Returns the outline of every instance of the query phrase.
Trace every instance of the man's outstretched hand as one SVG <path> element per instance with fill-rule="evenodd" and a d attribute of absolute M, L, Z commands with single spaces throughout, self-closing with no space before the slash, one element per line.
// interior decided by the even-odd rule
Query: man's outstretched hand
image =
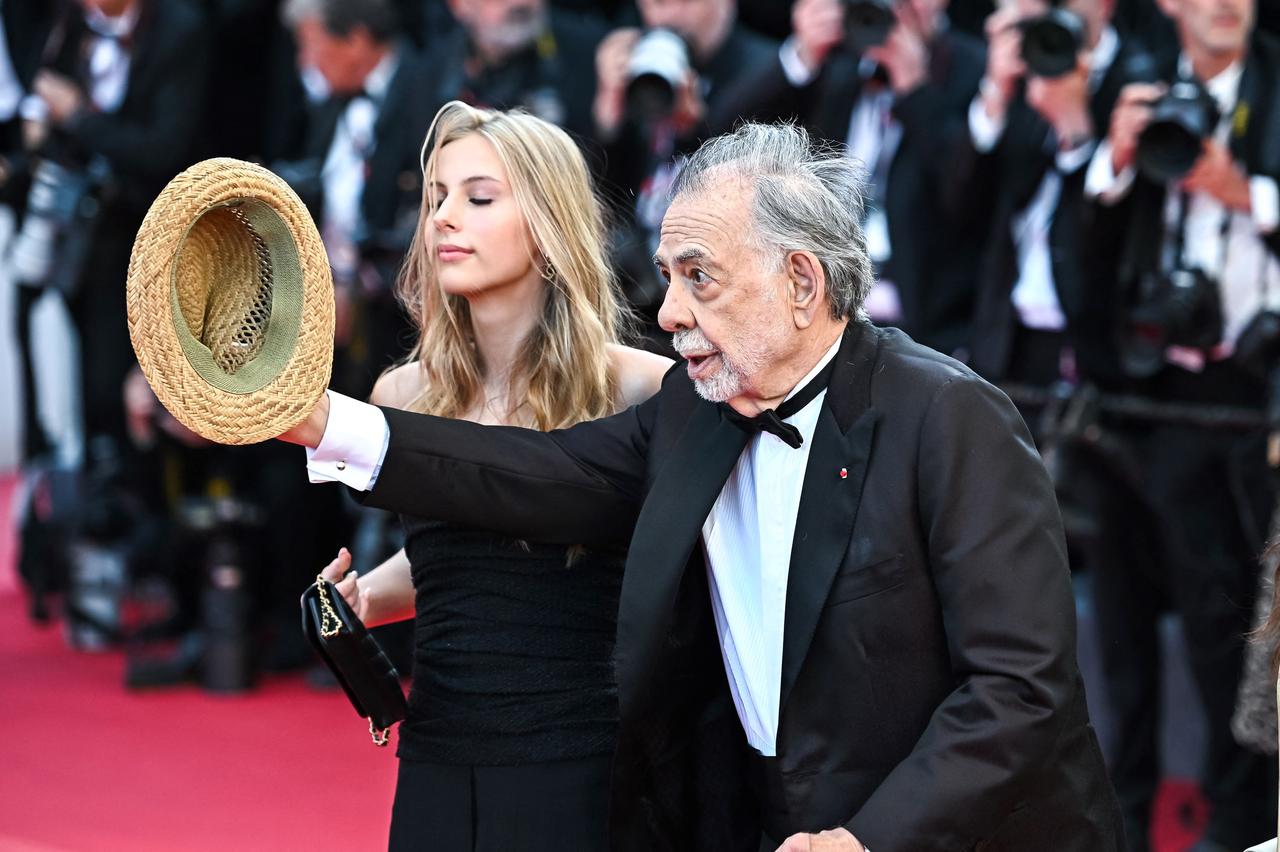
<path fill-rule="evenodd" d="M 330 406 L 329 398 L 326 392 L 320 399 L 315 407 L 307 417 L 295 427 L 278 436 L 279 440 L 312 448 L 317 447 L 326 429 Z"/>
<path fill-rule="evenodd" d="M 864 846 L 845 828 L 837 828 L 814 834 L 796 834 L 788 837 L 776 852 L 867 852 Z"/>

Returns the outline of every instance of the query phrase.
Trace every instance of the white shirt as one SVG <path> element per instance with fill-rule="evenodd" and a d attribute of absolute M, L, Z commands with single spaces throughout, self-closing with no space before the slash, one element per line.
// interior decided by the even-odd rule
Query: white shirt
<path fill-rule="evenodd" d="M 92 35 L 86 41 L 88 81 L 87 96 L 100 113 L 113 113 L 119 109 L 126 95 L 132 56 L 122 43 L 134 31 L 141 13 L 142 4 L 137 3 L 119 17 L 109 17 L 92 8 L 84 9 L 84 21 Z M 20 110 L 24 119 L 43 122 L 47 118 L 48 110 L 43 100 L 35 95 L 28 95 L 22 102 Z"/>
<path fill-rule="evenodd" d="M 1062 175 L 1074 173 L 1087 164 L 1094 147 L 1091 141 L 1067 151 L 1060 151 L 1055 155 L 1054 167 L 1047 171 L 1031 201 L 1011 220 L 1011 229 L 1017 256 L 1017 278 L 1010 297 L 1023 327 L 1058 332 L 1065 328 L 1066 322 L 1057 293 L 1052 270 L 1052 256 L 1049 237 L 1061 195 Z M 987 153 L 996 146 L 1005 128 L 1005 116 L 995 119 L 987 115 L 980 94 L 972 101 L 968 116 L 970 136 L 978 153 Z M 1096 92 L 1119 50 L 1119 39 L 1112 26 L 1106 26 L 1089 56 L 1089 92 Z"/>
<path fill-rule="evenodd" d="M 1224 319 L 1223 341 L 1213 357 L 1229 357 L 1240 332 L 1261 308 L 1280 309 L 1280 264 L 1261 239 L 1280 225 L 1280 197 L 1275 180 L 1265 176 L 1249 177 L 1252 215 L 1229 211 L 1209 193 L 1190 194 L 1185 228 L 1184 263 L 1190 268 L 1200 267 L 1219 282 Z M 1137 170 L 1132 165 L 1117 175 L 1112 172 L 1110 145 L 1104 141 L 1094 155 L 1086 179 L 1086 195 L 1109 205 L 1123 199 L 1131 187 Z M 1244 64 L 1237 61 L 1204 84 L 1223 114 L 1213 138 L 1225 147 L 1229 143 Z M 1167 191 L 1164 211 L 1166 240 L 1162 253 L 1162 269 L 1174 268 L 1181 203 L 1179 191 Z M 1167 354 L 1169 360 L 1191 370 L 1203 369 L 1204 358 L 1201 352 L 1172 346 Z M 1184 55 L 1179 62 L 1181 74 L 1190 75 L 1190 63 Z M 1224 219 L 1227 223 L 1225 235 L 1222 230 Z"/>
<path fill-rule="evenodd" d="M 321 230 L 335 278 L 347 281 L 355 276 L 358 263 L 358 254 L 355 242 L 361 226 L 361 204 L 365 183 L 366 164 L 373 151 L 380 102 L 384 99 L 398 64 L 396 52 L 389 52 L 365 79 L 364 92 L 351 100 L 339 118 L 321 172 L 324 194 L 323 217 Z"/>
<path fill-rule="evenodd" d="M 775 435 L 762 432 L 752 437 L 723 487 L 702 528 L 713 609 L 723 659 L 733 700 L 750 745 L 764 756 L 775 756 L 780 707 L 780 692 L 786 598 L 792 545 L 807 462 L 816 425 L 826 393 L 825 389 L 787 421 L 799 429 L 804 443 L 794 449 Z M 840 345 L 838 339 L 811 372 L 795 386 L 788 398 L 802 388 L 834 358 Z"/>
<path fill-rule="evenodd" d="M 702 526 L 713 607 L 725 668 L 734 702 L 749 743 L 764 756 L 775 756 L 779 715 L 784 626 L 791 551 L 808 457 L 826 390 L 787 420 L 801 432 L 803 445 L 794 449 L 769 432 L 752 436 Z M 325 432 L 317 448 L 307 450 L 309 478 L 313 483 L 338 481 L 358 490 L 372 490 L 385 455 L 390 433 L 381 410 L 329 390 L 330 412 Z M 788 395 L 789 399 L 836 356 L 840 341 L 836 341 L 810 373 Z"/>

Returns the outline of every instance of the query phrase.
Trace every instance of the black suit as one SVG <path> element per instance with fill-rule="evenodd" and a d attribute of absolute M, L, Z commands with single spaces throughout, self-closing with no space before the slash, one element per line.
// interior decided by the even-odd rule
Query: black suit
<path fill-rule="evenodd" d="M 994 150 L 979 156 L 966 133 L 962 146 L 964 157 L 974 159 L 973 177 L 994 186 L 993 213 L 979 277 L 971 363 L 980 374 L 992 381 L 1010 379 L 1039 382 L 1042 377 L 1019 374 L 1028 366 L 1014 357 L 1020 322 L 1011 298 L 1019 274 L 1017 251 L 1011 225 L 1032 201 L 1049 171 L 1055 167 L 1056 138 L 1050 126 L 1027 102 L 1022 91 L 1008 108 L 1006 126 Z M 1087 336 L 1096 330 L 1095 312 L 1086 297 L 1086 256 L 1088 249 L 1082 233 L 1084 206 L 1083 192 L 1087 163 L 1073 172 L 1061 175 L 1061 188 L 1048 233 L 1054 287 L 1067 324 L 1068 340 L 1077 334 Z M 1123 42 L 1090 98 L 1089 108 L 1095 133 L 1104 136 L 1110 125 L 1110 114 L 1124 84 L 1154 79 L 1155 67 L 1148 55 L 1130 42 Z M 1087 359 L 1098 348 L 1089 339 L 1076 349 Z"/>
<path fill-rule="evenodd" d="M 137 25 L 125 44 L 130 57 L 126 91 L 119 108 L 108 114 L 87 106 L 50 134 L 39 155 L 79 170 L 98 157 L 109 165 L 110 178 L 98 194 L 100 202 L 77 291 L 69 304 L 79 334 L 87 436 L 106 434 L 123 441 L 122 382 L 134 360 L 125 322 L 125 279 L 133 239 L 149 205 L 174 175 L 190 164 L 209 70 L 208 39 L 200 11 L 185 0 L 143 0 Z M 43 66 L 72 79 L 88 97 L 87 50 L 92 36 L 77 5 L 67 3 L 42 45 Z"/>
<path fill-rule="evenodd" d="M 1265 461 L 1265 431 L 1103 418 L 1104 439 L 1082 460 L 1079 476 L 1099 521 L 1097 539 L 1088 541 L 1104 670 L 1117 733 L 1111 768 L 1135 852 L 1146 852 L 1145 834 L 1160 775 L 1158 756 L 1159 619 L 1167 608 L 1181 616 L 1190 667 L 1206 714 L 1206 746 L 1201 785 L 1212 811 L 1205 836 L 1232 849 L 1250 844 L 1275 831 L 1275 761 L 1245 749 L 1231 736 L 1230 725 L 1257 586 L 1257 556 L 1263 549 L 1275 501 L 1275 485 Z M 1168 187 L 1138 175 L 1123 202 L 1090 205 L 1088 239 L 1094 271 L 1086 277 L 1088 300 L 1099 327 L 1088 378 L 1165 402 L 1251 407 L 1260 413 L 1267 401 L 1267 384 L 1232 358 L 1209 363 L 1201 373 L 1166 364 L 1153 376 L 1139 381 L 1125 376 L 1117 354 L 1125 319 L 1138 300 L 1139 281 L 1165 270 L 1160 253 L 1166 244 L 1165 204 Z M 1231 139 L 1231 152 L 1247 173 L 1280 177 L 1280 154 L 1275 145 L 1280 124 L 1280 45 L 1259 34 L 1245 61 L 1238 97 L 1249 105 L 1247 127 Z M 1272 264 L 1280 257 L 1280 231 L 1263 238 Z"/>
<path fill-rule="evenodd" d="M 621 727 L 610 818 L 617 849 L 757 849 L 762 829 L 772 837 L 845 825 L 876 852 L 970 849 L 1120 850 L 1118 815 L 1086 711 L 1075 659 L 1074 608 L 1060 526 L 1050 484 L 1020 420 L 1007 399 L 963 367 L 890 331 L 855 322 L 845 333 L 813 440 L 798 516 L 787 589 L 777 759 L 764 760 L 749 750 L 733 709 L 714 629 L 700 532 L 704 520 L 748 440 L 715 406 L 698 399 L 682 366 L 671 370 L 655 398 L 614 417 L 551 433 L 486 427 L 386 409 L 391 441 L 369 504 L 550 541 L 631 544 L 620 603 L 617 650 Z M 743 779 L 757 788 L 753 804 Z"/>
<path fill-rule="evenodd" d="M 928 82 L 895 101 L 892 112 L 902 127 L 902 138 L 889 166 L 883 201 L 893 255 L 881 275 L 897 286 L 902 306 L 902 328 L 922 343 L 945 352 L 954 352 L 968 344 L 979 242 L 983 233 L 981 216 L 959 217 L 956 153 L 961 136 L 967 134 L 966 112 L 986 66 L 983 43 L 965 34 L 949 30 L 939 35 L 932 47 Z M 764 66 L 742 90 L 751 97 L 755 114 L 799 117 L 812 133 L 842 147 L 848 139 L 852 114 L 866 84 L 856 57 L 836 53 L 813 82 L 802 88 L 791 86 L 778 60 Z"/>
<path fill-rule="evenodd" d="M 443 103 L 437 96 L 440 75 L 436 65 L 404 43 L 397 45 L 397 64 L 386 90 L 377 100 L 377 116 L 373 131 L 373 145 L 366 161 L 365 181 L 360 200 L 360 230 L 355 236 L 361 263 L 353 346 L 359 357 L 340 360 L 337 381 L 343 389 L 363 395 L 380 373 L 408 351 L 412 337 L 410 322 L 394 299 L 393 284 L 418 224 L 422 193 L 421 148 L 435 113 Z M 319 222 L 323 220 L 323 187 L 319 174 L 350 101 L 346 98 L 332 98 L 316 107 L 309 121 L 301 159 L 302 168 L 284 168 L 284 173 L 297 179 L 295 186 Z"/>

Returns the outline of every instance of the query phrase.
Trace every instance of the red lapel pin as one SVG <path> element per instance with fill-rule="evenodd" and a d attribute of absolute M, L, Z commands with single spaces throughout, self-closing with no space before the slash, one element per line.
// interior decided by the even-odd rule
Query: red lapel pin
<path fill-rule="evenodd" d="M 839 475 L 841 479 L 846 479 L 848 475 L 847 468 L 842 467 L 839 471 Z"/>

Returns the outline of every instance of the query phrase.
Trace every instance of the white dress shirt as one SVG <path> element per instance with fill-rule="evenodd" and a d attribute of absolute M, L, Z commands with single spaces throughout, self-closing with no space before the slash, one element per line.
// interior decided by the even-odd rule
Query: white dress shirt
<path fill-rule="evenodd" d="M 779 715 L 784 626 L 791 552 L 806 467 L 816 426 L 826 394 L 825 389 L 787 421 L 801 431 L 803 446 L 794 449 L 769 432 L 752 436 L 702 526 L 713 607 L 725 668 L 734 702 L 749 743 L 764 756 L 775 756 Z M 329 391 L 330 409 L 327 426 L 318 447 L 305 453 L 311 482 L 340 482 L 358 490 L 373 489 L 390 440 L 385 417 L 378 408 Z M 811 372 L 788 394 L 788 398 L 802 388 L 838 354 L 838 339 Z"/>
<path fill-rule="evenodd" d="M 775 756 L 780 707 L 780 692 L 786 598 L 792 545 L 806 467 L 816 425 L 826 394 L 825 389 L 787 421 L 801 431 L 802 446 L 794 449 L 774 434 L 762 432 L 752 437 L 723 487 L 702 528 L 714 616 L 731 693 L 749 744 L 764 756 Z M 787 398 L 802 388 L 836 356 L 839 339 Z"/>
<path fill-rule="evenodd" d="M 358 264 L 356 240 L 362 225 L 361 204 L 365 183 L 367 162 L 374 150 L 376 125 L 380 109 L 398 65 L 398 56 L 394 51 L 388 53 L 366 77 L 363 92 L 352 98 L 339 118 L 321 172 L 324 195 L 323 216 L 321 231 L 335 278 L 342 282 L 354 278 Z"/>
<path fill-rule="evenodd" d="M 1223 341 L 1212 357 L 1228 358 L 1241 331 L 1261 308 L 1280 309 L 1280 263 L 1261 239 L 1280 225 L 1280 197 L 1275 180 L 1265 176 L 1250 176 L 1249 181 L 1252 215 L 1228 210 L 1209 193 L 1191 193 L 1186 216 L 1183 264 L 1190 268 L 1201 268 L 1219 283 L 1224 318 Z M 1086 176 L 1086 195 L 1105 204 L 1113 204 L 1126 197 L 1137 172 L 1131 165 L 1117 175 L 1112 170 L 1110 145 L 1104 141 L 1097 149 Z M 1223 114 L 1213 138 L 1224 146 L 1229 144 L 1244 64 L 1237 61 L 1204 84 Z M 1164 215 L 1166 238 L 1161 257 L 1163 270 L 1174 268 L 1182 197 L 1173 185 L 1166 195 Z M 1203 369 L 1204 355 L 1197 350 L 1169 347 L 1168 360 L 1193 371 Z M 1180 74 L 1190 76 L 1190 62 L 1183 56 L 1179 61 Z"/>
<path fill-rule="evenodd" d="M 1011 230 L 1017 257 L 1017 278 L 1010 297 L 1022 325 L 1037 330 L 1062 331 L 1066 324 L 1052 272 L 1052 255 L 1049 239 L 1062 188 L 1062 176 L 1075 173 L 1089 162 L 1094 146 L 1091 139 L 1069 150 L 1056 152 L 1054 166 L 1047 171 L 1031 201 L 1011 219 Z M 980 94 L 970 104 L 968 122 L 972 141 L 978 153 L 987 153 L 997 145 L 1005 129 L 1005 116 L 995 119 L 987 115 Z M 1119 38 L 1112 26 L 1106 26 L 1089 56 L 1089 93 L 1096 92 L 1119 50 Z M 1057 141 L 1051 131 L 1050 138 Z"/>
<path fill-rule="evenodd" d="M 136 4 L 119 17 L 109 17 L 92 8 L 84 9 L 84 21 L 91 34 L 86 41 L 88 81 L 86 93 L 96 109 L 103 113 L 114 113 L 120 108 L 126 95 L 131 64 L 131 53 L 124 43 L 134 31 L 141 13 L 142 4 Z M 20 109 L 23 119 L 44 122 L 49 111 L 43 100 L 34 94 L 23 99 Z"/>

